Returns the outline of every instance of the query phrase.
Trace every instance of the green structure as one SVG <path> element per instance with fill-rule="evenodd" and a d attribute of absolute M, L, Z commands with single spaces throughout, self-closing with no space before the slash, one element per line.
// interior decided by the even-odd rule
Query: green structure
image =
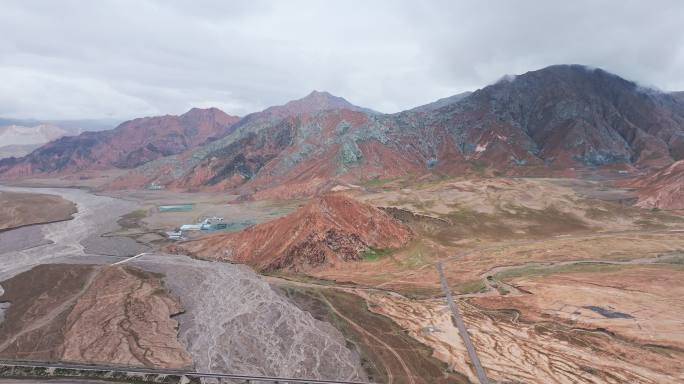
<path fill-rule="evenodd" d="M 160 212 L 185 212 L 190 211 L 194 208 L 194 204 L 173 204 L 171 205 L 162 205 L 158 206 L 159 213 Z"/>

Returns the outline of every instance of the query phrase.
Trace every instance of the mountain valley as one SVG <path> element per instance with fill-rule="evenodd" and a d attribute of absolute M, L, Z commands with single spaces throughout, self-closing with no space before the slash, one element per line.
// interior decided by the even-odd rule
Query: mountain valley
<path fill-rule="evenodd" d="M 493 383 L 676 383 L 684 380 L 684 323 L 680 320 L 684 245 L 684 102 L 681 93 L 658 92 L 600 69 L 576 65 L 554 65 L 397 113 L 383 114 L 322 91 L 237 118 L 214 108 L 130 120 L 113 129 L 56 138 L 24 156 L 0 159 L 0 198 L 4 203 L 0 235 L 0 355 L 3 359 L 76 362 L 298 378 L 398 384 L 479 382 L 477 372 L 445 298 L 452 293 L 488 379 Z M 200 229 L 204 219 L 223 223 L 220 229 Z"/>

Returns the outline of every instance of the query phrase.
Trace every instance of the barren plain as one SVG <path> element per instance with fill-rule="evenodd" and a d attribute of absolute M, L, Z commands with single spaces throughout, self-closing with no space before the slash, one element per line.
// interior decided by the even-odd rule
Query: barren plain
<path fill-rule="evenodd" d="M 435 264 L 442 262 L 450 285 L 457 298 L 488 376 L 497 382 L 566 383 L 676 383 L 684 378 L 680 362 L 684 357 L 681 341 L 684 323 L 677 315 L 682 309 L 677 301 L 682 289 L 681 260 L 684 254 L 684 218 L 673 213 L 630 207 L 631 192 L 610 187 L 606 182 L 566 179 L 437 179 L 421 184 L 399 180 L 376 182 L 355 197 L 381 207 L 409 225 L 418 235 L 405 249 L 381 251 L 359 263 L 343 263 L 309 272 L 306 276 L 274 275 L 274 282 L 322 292 L 341 291 L 362 297 L 370 311 L 386 316 L 421 343 L 433 349 L 433 356 L 447 365 L 445 372 L 462 372 L 471 382 L 477 379 L 444 301 Z M 396 382 L 412 382 L 401 378 L 401 369 L 396 369 Z M 368 322 L 359 322 L 360 326 L 373 330 Z"/>
<path fill-rule="evenodd" d="M 0 234 L 1 270 L 5 319 L 0 326 L 4 357 L 86 361 L 115 360 L 125 364 L 178 367 L 188 366 L 205 371 L 372 381 L 382 383 L 476 383 L 476 376 L 446 305 L 435 265 L 441 262 L 488 377 L 498 383 L 674 383 L 684 381 L 684 322 L 677 316 L 683 310 L 678 299 L 683 293 L 684 218 L 673 212 L 636 208 L 632 191 L 611 187 L 610 181 L 530 178 L 437 178 L 373 180 L 345 192 L 347 197 L 380 208 L 414 233 L 407 245 L 397 248 L 370 248 L 356 258 L 304 269 L 278 269 L 262 277 L 248 267 L 222 262 L 205 261 L 158 251 L 170 245 L 163 232 L 205 216 L 223 215 L 235 231 L 282 217 L 304 207 L 308 201 L 239 201 L 233 196 L 205 192 L 194 194 L 167 191 L 119 192 L 98 195 L 75 189 L 38 190 L 43 193 L 57 194 L 79 205 L 74 220 L 14 229 Z M 13 287 L 23 274 L 40 274 L 47 285 L 66 284 L 64 289 L 42 296 L 41 312 L 22 307 L 32 302 Z M 194 203 L 191 212 L 161 213 L 158 204 Z M 115 341 L 135 340 L 125 352 L 109 348 Z M 140 339 L 135 330 L 156 323 L 155 332 Z M 114 321 L 112 329 L 88 329 L 87 324 Z M 8 243 L 1 240 L 24 237 L 33 230 L 30 243 Z M 297 220 L 282 221 L 296 227 L 310 215 L 293 215 Z M 20 351 L 13 336 L 19 332 L 26 341 Z M 4 188 L 13 192 L 30 193 L 32 188 Z M 206 236 L 197 233 L 191 243 L 200 243 Z M 108 266 L 136 255 L 119 266 Z M 146 315 L 121 310 L 130 307 Z M 154 352 L 162 344 L 164 352 Z"/>
<path fill-rule="evenodd" d="M 35 224 L 69 220 L 76 211 L 76 208 L 74 204 L 58 196 L 32 193 L 0 192 L 0 231 Z"/>

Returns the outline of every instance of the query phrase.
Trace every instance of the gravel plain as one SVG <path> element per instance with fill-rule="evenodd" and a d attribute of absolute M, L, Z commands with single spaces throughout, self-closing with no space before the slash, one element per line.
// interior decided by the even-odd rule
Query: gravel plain
<path fill-rule="evenodd" d="M 341 380 L 367 380 L 357 353 L 349 349 L 341 333 L 330 324 L 317 320 L 272 289 L 268 283 L 248 267 L 224 263 L 201 261 L 184 256 L 151 253 L 125 263 L 129 266 L 164 274 L 164 281 L 171 293 L 179 298 L 185 312 L 174 317 L 179 323 L 179 338 L 191 355 L 196 370 L 214 372 Z M 50 263 L 87 264 L 102 264 L 116 262 L 150 249 L 126 237 L 102 237 L 101 234 L 118 230 L 116 222 L 120 216 L 139 208 L 137 202 L 92 194 L 83 190 L 58 188 L 17 188 L 0 186 L 0 190 L 56 194 L 77 204 L 79 210 L 70 221 L 32 226 L 0 233 L 0 282 L 38 265 Z M 0 307 L 0 322 L 4 310 Z"/>
<path fill-rule="evenodd" d="M 187 312 L 174 318 L 180 322 L 180 337 L 193 357 L 196 369 L 209 372 L 228 372 L 238 374 L 358 381 L 366 380 L 358 355 L 346 347 L 343 335 L 330 324 L 317 320 L 272 289 L 268 283 L 247 266 L 218 262 L 202 261 L 179 255 L 153 254 L 134 259 L 129 264 L 148 271 L 161 273 L 166 276 L 165 281 L 172 294 L 179 296 Z"/>
<path fill-rule="evenodd" d="M 0 282 L 39 264 L 62 262 L 69 259 L 84 258 L 99 264 L 102 255 L 115 255 L 123 257 L 138 253 L 145 248 L 127 237 L 101 238 L 100 234 L 117 228 L 116 221 L 118 217 L 135 209 L 137 205 L 133 202 L 96 195 L 77 189 L 55 188 L 21 188 L 0 186 L 0 191 L 24 192 L 29 193 L 33 192 L 58 195 L 77 204 L 78 211 L 71 220 L 61 222 L 37 225 L 4 232 L 0 242 Z"/>

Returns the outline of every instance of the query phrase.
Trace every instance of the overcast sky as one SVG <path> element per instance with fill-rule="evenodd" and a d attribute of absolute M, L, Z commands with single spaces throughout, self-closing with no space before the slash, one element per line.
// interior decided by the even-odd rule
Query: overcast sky
<path fill-rule="evenodd" d="M 242 115 L 304 96 L 314 89 L 328 91 L 357 104 L 384 112 L 396 112 L 460 92 L 480 88 L 507 74 L 517 74 L 559 63 L 577 63 L 600 67 L 642 84 L 665 90 L 684 90 L 684 1 L 455 1 L 351 1 L 223 1 L 115 0 L 51 1 L 3 0 L 0 4 L 0 116 L 26 118 L 126 118 L 162 114 L 180 114 L 192 107 L 216 106 L 232 114 Z"/>

